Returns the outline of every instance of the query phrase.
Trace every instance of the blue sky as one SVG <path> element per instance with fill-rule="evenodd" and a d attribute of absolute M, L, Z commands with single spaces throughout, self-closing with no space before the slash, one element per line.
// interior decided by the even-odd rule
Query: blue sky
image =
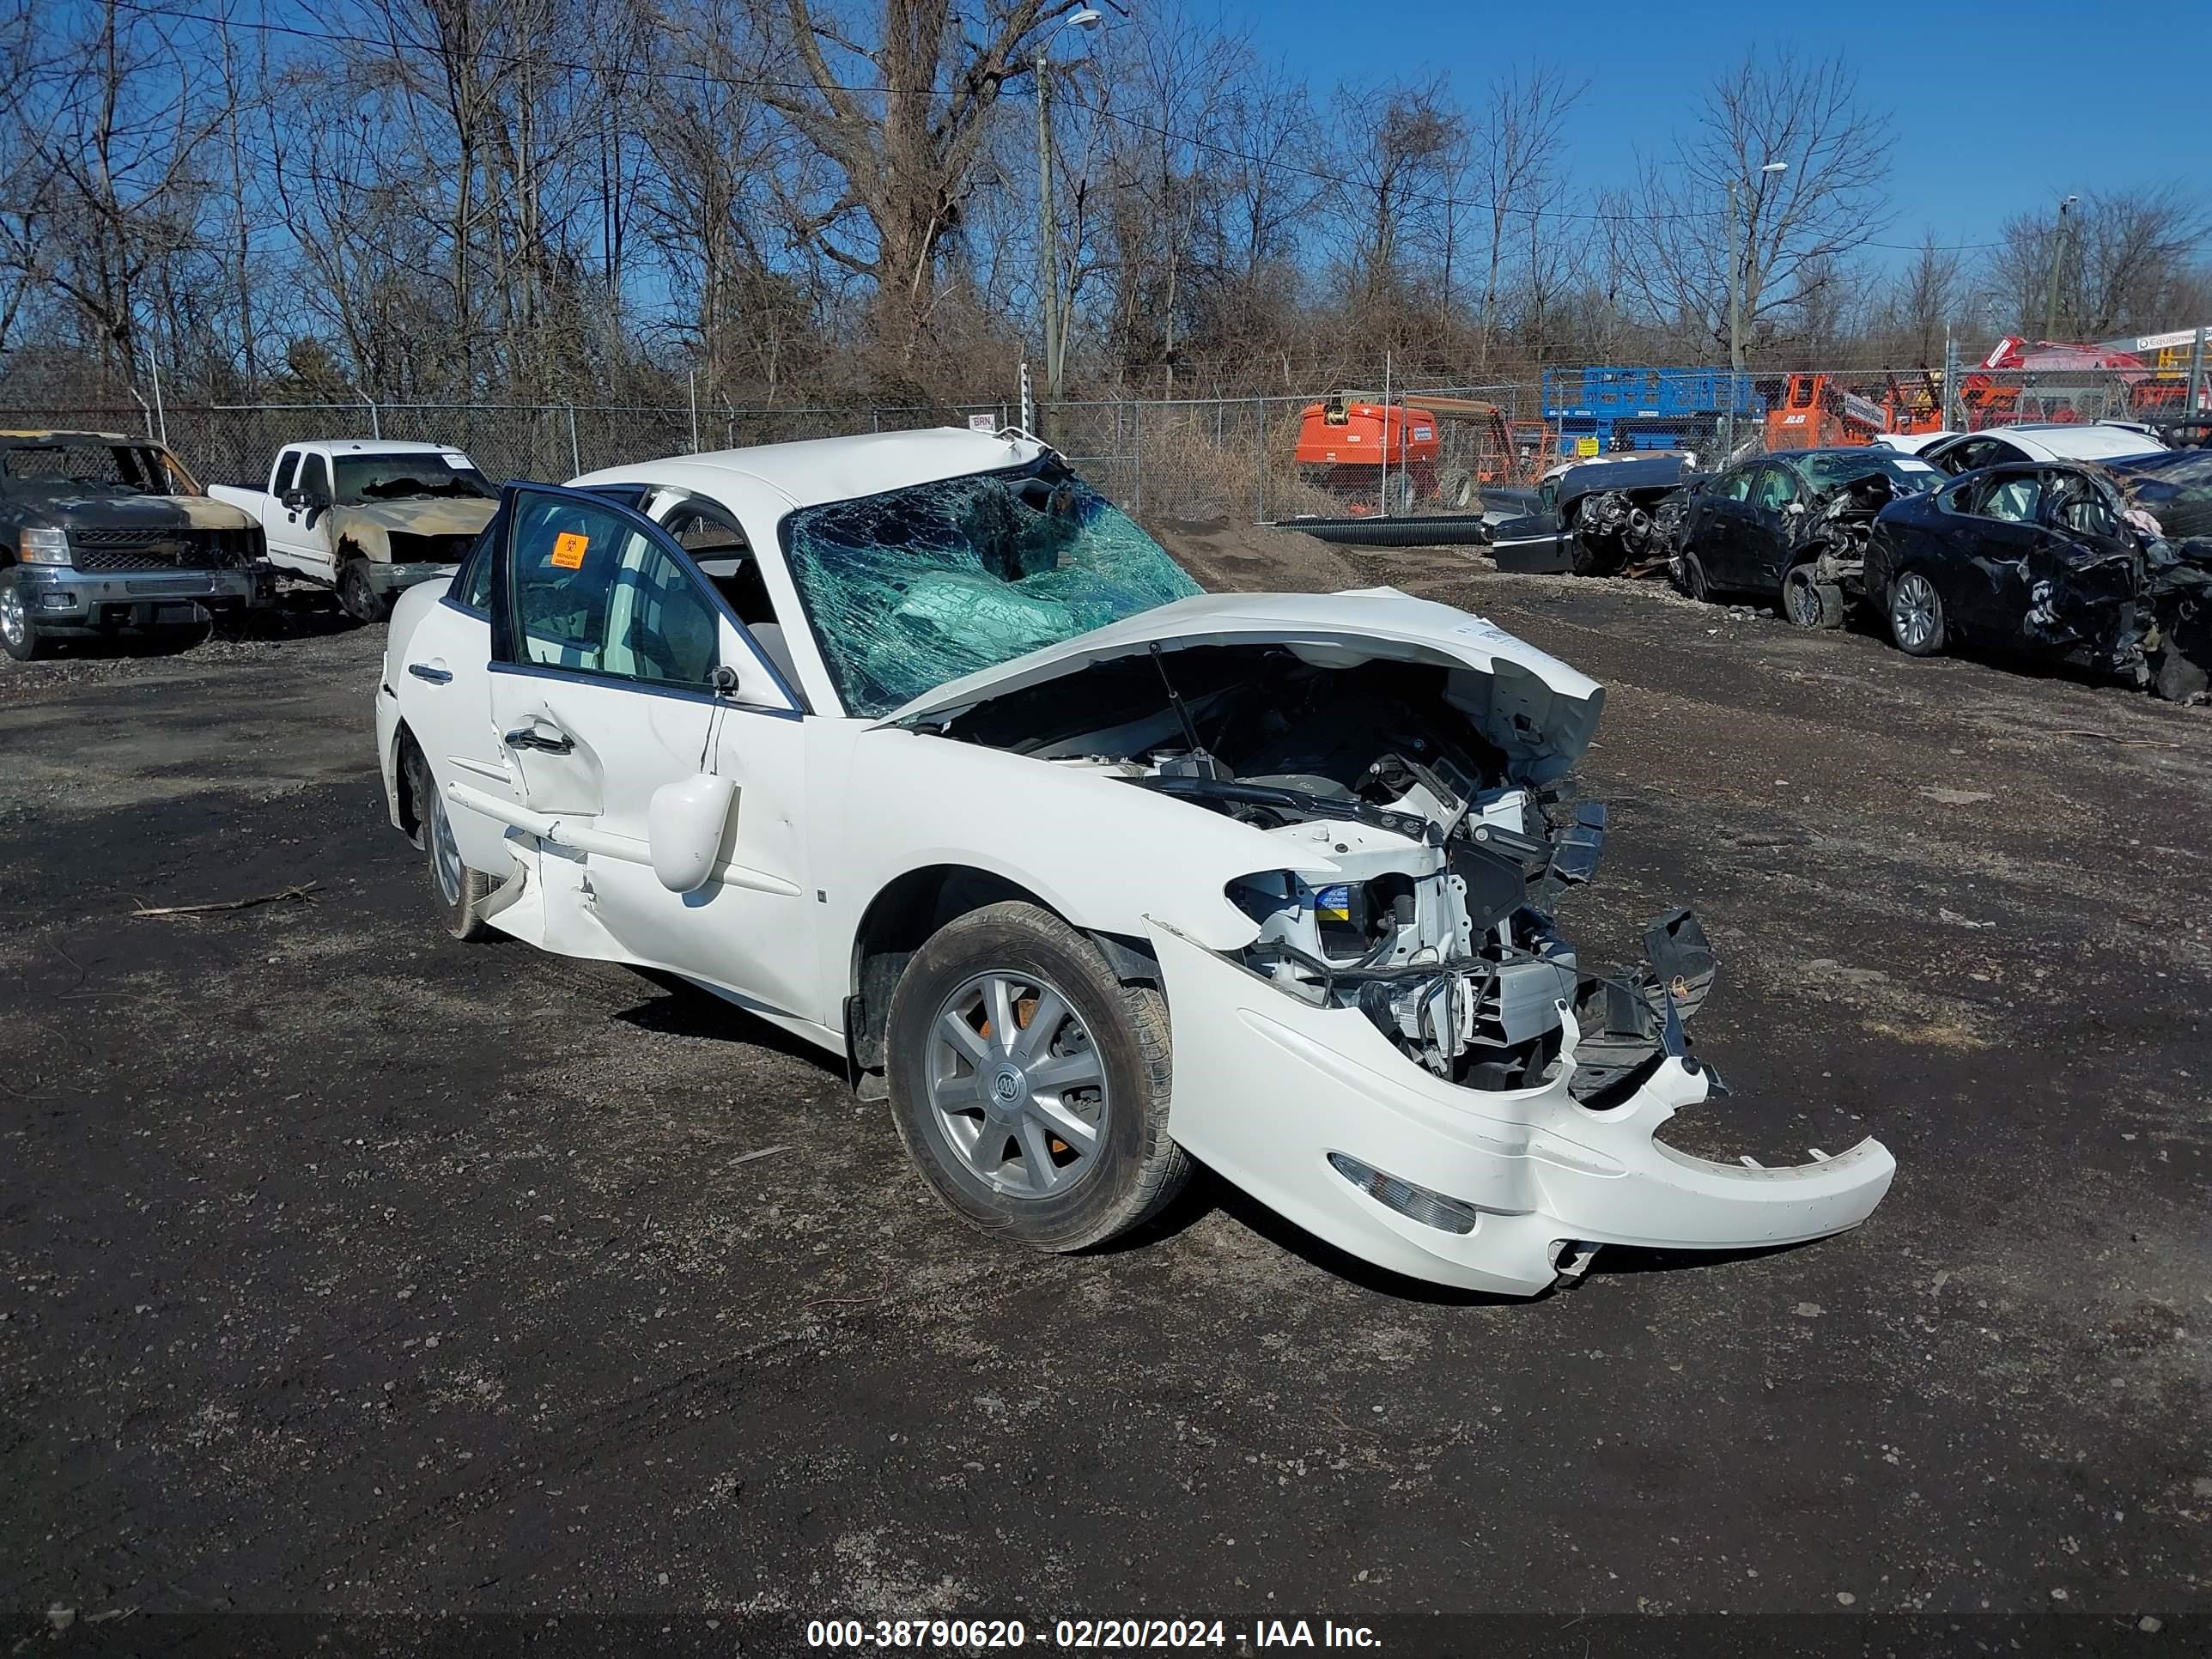
<path fill-rule="evenodd" d="M 1497 4 L 1474 0 L 1390 0 L 1364 5 L 1340 0 L 1217 0 L 1224 21 L 1248 30 L 1264 55 L 1284 58 L 1316 87 L 1450 69 L 1462 98 L 1471 100 L 1500 70 L 1543 58 L 1592 82 L 1569 126 L 1570 173 L 1579 188 L 1626 183 L 1633 150 L 1662 150 L 1717 65 L 1737 58 L 1749 43 L 1817 57 L 1840 51 L 1859 74 L 1865 102 L 1893 116 L 1893 187 L 1899 215 L 1883 240 L 1914 244 L 1930 226 L 1949 244 L 1989 241 L 2008 216 L 2078 195 L 2179 181 L 2212 192 L 2212 129 L 2203 120 L 2200 75 L 2212 55 L 2212 4 L 2204 0 L 2111 11 L 2081 0 L 1836 7 L 1795 0 Z"/>

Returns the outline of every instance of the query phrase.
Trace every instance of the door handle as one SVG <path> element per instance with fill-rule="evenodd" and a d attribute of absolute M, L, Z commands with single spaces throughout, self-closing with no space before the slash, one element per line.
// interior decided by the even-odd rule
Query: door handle
<path fill-rule="evenodd" d="M 514 750 L 534 749 L 550 754 L 563 755 L 572 752 L 574 745 L 572 738 L 566 734 L 557 732 L 549 735 L 534 726 L 524 726 L 505 732 L 503 741 L 507 747 Z"/>
<path fill-rule="evenodd" d="M 408 672 L 416 678 L 434 684 L 449 684 L 453 678 L 451 671 L 419 663 L 410 663 Z"/>

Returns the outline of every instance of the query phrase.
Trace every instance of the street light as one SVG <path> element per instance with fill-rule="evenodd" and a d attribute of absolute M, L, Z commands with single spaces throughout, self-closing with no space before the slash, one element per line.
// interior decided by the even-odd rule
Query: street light
<path fill-rule="evenodd" d="M 1103 20 L 1099 11 L 1085 6 L 1066 18 L 1060 27 L 1039 40 L 1035 63 L 1038 130 L 1040 285 L 1048 400 L 1056 402 L 1062 394 L 1064 330 L 1060 321 L 1055 215 L 1053 205 L 1051 131 L 1049 111 L 1050 48 L 1060 35 L 1072 29 L 1089 33 L 1098 29 Z"/>
<path fill-rule="evenodd" d="M 1727 446 L 1732 453 L 1736 406 L 1740 399 L 1740 379 L 1745 368 L 1742 311 L 1745 262 L 1751 225 L 1738 215 L 1738 180 L 1733 176 L 1727 180 L 1729 259 L 1729 323 L 1731 380 L 1726 420 Z M 1754 217 L 1763 199 L 1765 178 L 1787 171 L 1787 161 L 1771 161 L 1761 166 L 1756 183 L 1756 195 L 1750 212 Z"/>

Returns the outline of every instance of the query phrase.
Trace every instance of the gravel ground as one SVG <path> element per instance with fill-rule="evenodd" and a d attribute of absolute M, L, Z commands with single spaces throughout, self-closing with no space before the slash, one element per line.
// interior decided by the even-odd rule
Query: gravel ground
<path fill-rule="evenodd" d="M 1695 901 L 1724 963 L 1698 1036 L 1738 1092 L 1679 1121 L 1680 1145 L 1758 1154 L 1876 1132 L 1901 1164 L 1888 1201 L 1857 1233 L 1782 1253 L 1691 1262 L 1603 1255 L 1582 1285 L 1533 1303 L 1488 1303 L 1384 1281 L 1206 1182 L 1152 1238 L 1080 1260 L 1016 1256 L 951 1223 L 904 1164 L 890 1123 L 817 1054 L 699 994 L 509 945 L 457 945 L 432 925 L 417 854 L 384 824 L 368 732 L 381 629 L 0 668 L 0 970 L 11 988 L 0 1102 L 0 1601 L 25 1652 L 106 1636 L 164 1651 L 189 1634 L 242 1650 L 237 1613 L 447 1616 L 640 1615 L 634 1646 L 807 1617 L 1176 1615 L 1352 1620 L 1488 1613 L 1826 1615 L 1794 1629 L 1852 1641 L 1869 1614 L 2016 1615 L 2019 1630 L 2203 1639 L 2212 1565 L 2212 1239 L 2207 1231 L 2212 714 L 1692 605 L 1650 585 L 1499 576 L 1455 552 L 1345 556 L 1345 568 L 1482 611 L 1605 681 L 1609 705 L 1586 787 L 1614 805 L 1607 866 L 1563 918 L 1594 954 L 1629 953 L 1642 918 Z M 133 907 L 233 898 L 313 883 L 312 896 L 194 919 L 133 920 Z M 1198 561 L 1244 586 L 1272 543 L 1209 526 Z M 1443 1626 L 1399 1625 L 1405 1651 Z"/>

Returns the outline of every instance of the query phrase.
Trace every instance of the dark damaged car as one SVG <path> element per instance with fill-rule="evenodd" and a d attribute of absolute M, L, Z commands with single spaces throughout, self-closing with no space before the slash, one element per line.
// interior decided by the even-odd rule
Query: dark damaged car
<path fill-rule="evenodd" d="M 2041 656 L 2184 700 L 2203 695 L 2212 659 L 2212 538 L 2167 536 L 2155 513 L 2133 502 L 2112 474 L 2092 465 L 2045 463 L 1990 467 L 1945 483 L 1942 489 L 1894 503 L 1879 515 L 1868 544 L 1863 579 L 1869 594 L 1879 594 L 1892 638 L 1907 653 L 1926 657 L 1960 643 Z"/>
<path fill-rule="evenodd" d="M 1694 599 L 1727 593 L 1755 596 L 1777 604 L 1790 620 L 1802 627 L 1833 628 L 1842 625 L 1850 601 L 1863 596 L 1862 566 L 1871 527 L 1881 513 L 1896 501 L 1918 495 L 1943 481 L 1943 474 L 1913 457 L 1869 447 L 1778 451 L 1747 459 L 1704 482 L 1687 498 L 1669 567 L 1678 587 Z"/>
<path fill-rule="evenodd" d="M 16 660 L 33 660 L 59 639 L 103 636 L 124 630 L 204 626 L 211 616 L 264 605 L 274 599 L 274 574 L 264 559 L 263 532 L 239 510 L 210 498 L 173 455 L 153 441 L 112 434 L 40 431 L 0 434 L 0 645 Z"/>
<path fill-rule="evenodd" d="M 1596 459 L 1565 468 L 1542 481 L 1533 511 L 1494 525 L 1490 537 L 1492 558 L 1501 571 L 1522 574 L 1608 574 L 1645 558 L 1665 556 L 1673 532 L 1673 514 L 1686 484 L 1694 477 L 1695 456 L 1669 451 L 1631 458 Z"/>

